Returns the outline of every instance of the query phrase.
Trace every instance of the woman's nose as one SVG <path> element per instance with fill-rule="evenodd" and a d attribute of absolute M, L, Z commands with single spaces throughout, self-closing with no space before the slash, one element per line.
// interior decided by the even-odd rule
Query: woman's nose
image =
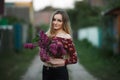
<path fill-rule="evenodd" d="M 55 19 L 54 24 L 57 24 L 57 21 Z"/>

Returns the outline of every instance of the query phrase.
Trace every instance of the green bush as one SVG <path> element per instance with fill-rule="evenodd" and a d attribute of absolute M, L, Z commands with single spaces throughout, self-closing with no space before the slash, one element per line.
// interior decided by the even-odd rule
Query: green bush
<path fill-rule="evenodd" d="M 110 51 L 104 50 L 106 49 L 102 50 L 101 49 L 91 46 L 88 47 L 88 43 L 85 39 L 84 41 L 75 41 L 76 49 L 77 49 L 78 57 L 81 65 L 82 64 L 89 72 L 90 73 L 97 78 L 101 80 L 119 80 L 120 78 L 120 66 L 119 68 L 120 62 L 120 55 L 112 55 L 114 54 Z"/>
<path fill-rule="evenodd" d="M 25 50 L 21 51 L 21 53 L 17 54 L 19 53 L 8 53 L 0 54 L 0 62 L 2 65 L 0 67 L 0 80 L 17 80 L 21 79 L 21 76 L 25 73 L 29 66 L 31 62 L 35 56 L 38 52 L 38 49 L 31 50 L 27 49 L 23 49 Z"/>

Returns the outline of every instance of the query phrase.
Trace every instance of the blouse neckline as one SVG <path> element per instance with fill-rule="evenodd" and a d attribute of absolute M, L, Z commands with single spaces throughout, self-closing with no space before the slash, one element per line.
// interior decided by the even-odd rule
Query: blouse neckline
<path fill-rule="evenodd" d="M 57 38 L 67 40 L 72 40 L 72 38 L 65 38 L 57 36 L 52 37 L 55 38 Z"/>

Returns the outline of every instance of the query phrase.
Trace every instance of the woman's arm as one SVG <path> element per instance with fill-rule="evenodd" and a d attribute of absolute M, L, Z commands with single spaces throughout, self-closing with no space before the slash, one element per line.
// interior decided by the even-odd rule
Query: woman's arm
<path fill-rule="evenodd" d="M 73 64 L 77 63 L 77 53 L 76 52 L 69 55 L 71 56 L 67 59 L 65 59 L 65 65 L 69 64 Z"/>
<path fill-rule="evenodd" d="M 74 45 L 72 40 L 68 41 L 68 44 L 65 45 L 69 46 L 67 48 L 67 50 L 69 58 L 65 59 L 65 63 L 66 65 L 69 64 L 73 64 L 77 63 L 77 53 Z"/>
<path fill-rule="evenodd" d="M 45 63 L 47 63 L 52 65 L 53 66 L 57 66 L 55 67 L 60 66 L 64 66 L 65 64 L 65 60 L 63 59 L 55 58 L 51 58 L 50 60 Z"/>
<path fill-rule="evenodd" d="M 50 61 L 47 62 L 49 63 L 56 66 L 63 66 L 69 64 L 73 64 L 77 63 L 77 53 L 75 49 L 74 45 L 72 41 L 69 41 L 69 44 L 65 44 L 68 46 L 66 49 L 68 53 L 69 58 L 65 59 L 55 58 L 51 58 Z"/>

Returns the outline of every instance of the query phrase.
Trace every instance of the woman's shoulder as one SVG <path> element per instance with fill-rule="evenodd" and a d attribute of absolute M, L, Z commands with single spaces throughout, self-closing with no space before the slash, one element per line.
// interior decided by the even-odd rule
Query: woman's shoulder
<path fill-rule="evenodd" d="M 71 35 L 67 33 L 65 34 L 60 34 L 56 35 L 56 37 L 66 39 L 72 39 Z"/>

